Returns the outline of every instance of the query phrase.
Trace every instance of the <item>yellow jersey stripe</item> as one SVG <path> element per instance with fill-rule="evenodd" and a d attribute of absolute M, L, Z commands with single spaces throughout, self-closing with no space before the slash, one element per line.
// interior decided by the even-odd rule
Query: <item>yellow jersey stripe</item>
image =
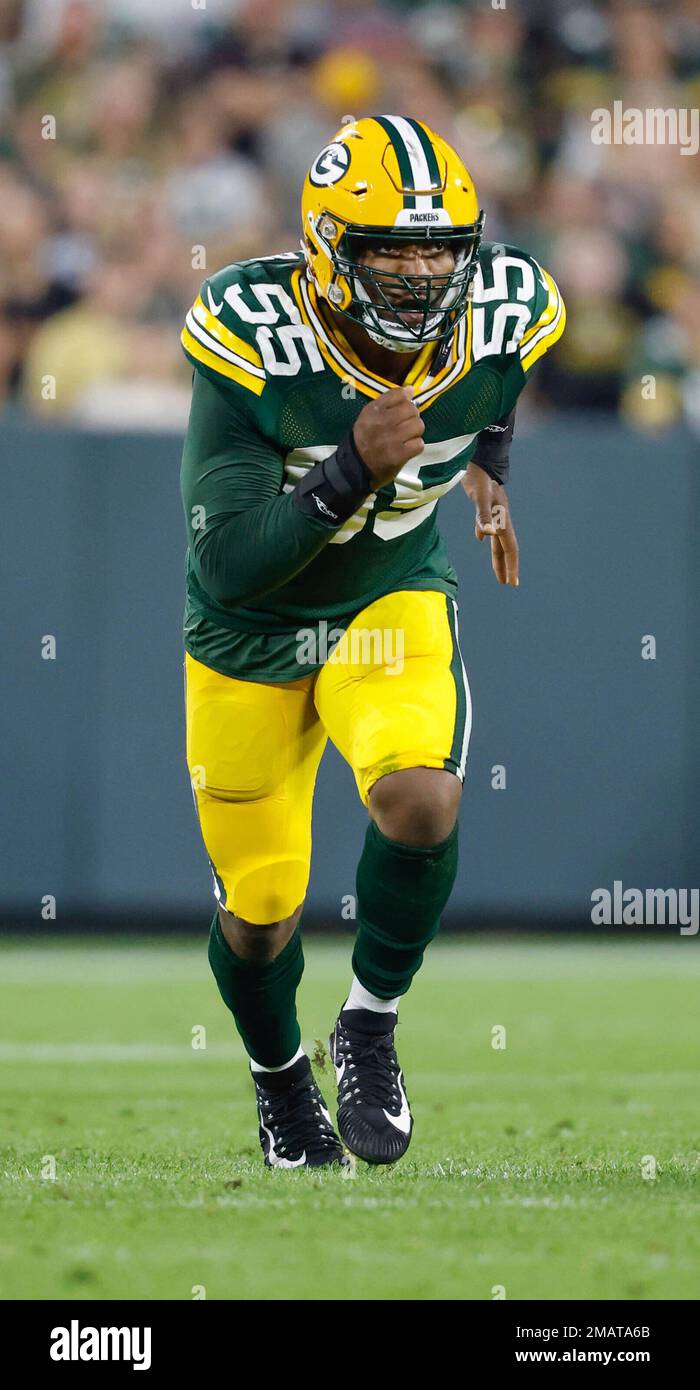
<path fill-rule="evenodd" d="M 211 351 L 196 339 L 185 325 L 182 331 L 180 340 L 188 356 L 217 373 L 243 386 L 258 396 L 262 393 L 265 385 L 265 379 L 251 374 Z"/>
<path fill-rule="evenodd" d="M 521 349 L 544 326 L 553 321 L 557 314 L 560 302 L 560 294 L 557 286 L 547 271 L 541 270 L 549 292 L 548 304 L 536 322 L 530 326 L 523 336 L 520 345 Z"/>
<path fill-rule="evenodd" d="M 216 356 L 249 373 L 249 374 L 265 379 L 265 372 L 262 367 L 252 363 L 231 350 L 215 339 L 205 330 L 195 317 L 192 310 L 186 315 L 185 326 L 193 337 L 208 350 Z"/>
<path fill-rule="evenodd" d="M 420 389 L 420 384 L 429 374 L 430 363 L 437 350 L 436 343 L 430 343 L 425 345 L 404 379 L 402 386 L 414 385 L 417 393 Z"/>
<path fill-rule="evenodd" d="M 547 351 L 553 346 L 563 333 L 566 323 L 566 310 L 562 299 L 560 297 L 557 315 L 550 327 L 541 330 L 537 339 L 533 341 L 529 350 L 521 358 L 521 366 L 525 372 Z"/>
<path fill-rule="evenodd" d="M 193 315 L 199 324 L 215 339 L 222 345 L 259 368 L 263 368 L 260 353 L 248 343 L 225 326 L 206 306 L 199 295 L 192 308 Z"/>

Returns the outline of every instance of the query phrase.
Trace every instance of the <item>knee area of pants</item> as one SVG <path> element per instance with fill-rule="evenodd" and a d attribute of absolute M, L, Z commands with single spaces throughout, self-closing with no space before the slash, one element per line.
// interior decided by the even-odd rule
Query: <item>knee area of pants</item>
<path fill-rule="evenodd" d="M 241 874 L 236 880 L 232 894 L 228 895 L 227 908 L 242 920 L 264 928 L 289 918 L 304 898 L 308 881 L 308 864 L 285 860 L 274 863 L 269 863 Z"/>

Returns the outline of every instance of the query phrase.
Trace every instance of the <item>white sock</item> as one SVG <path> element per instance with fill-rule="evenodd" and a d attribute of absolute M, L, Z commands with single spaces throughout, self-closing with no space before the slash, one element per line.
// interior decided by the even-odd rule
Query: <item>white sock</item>
<path fill-rule="evenodd" d="M 300 1045 L 297 1051 L 288 1062 L 280 1066 L 272 1067 L 266 1067 L 258 1063 L 252 1058 L 250 1060 L 250 1066 L 252 1071 L 258 1073 L 276 1073 L 281 1072 L 289 1068 L 297 1062 L 304 1054 L 303 1046 Z"/>
<path fill-rule="evenodd" d="M 364 1009 L 379 1013 L 398 1012 L 399 997 L 388 1000 L 377 997 L 367 990 L 353 974 L 351 989 L 343 1009 Z"/>

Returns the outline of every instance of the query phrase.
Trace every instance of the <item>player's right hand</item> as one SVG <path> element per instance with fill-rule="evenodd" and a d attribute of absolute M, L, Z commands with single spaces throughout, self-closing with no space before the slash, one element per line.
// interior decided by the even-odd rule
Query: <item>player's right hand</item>
<path fill-rule="evenodd" d="M 384 393 L 363 407 L 353 425 L 353 437 L 356 448 L 378 487 L 393 481 L 406 462 L 424 450 L 423 436 L 426 425 L 412 399 L 413 387 L 398 387 Z"/>

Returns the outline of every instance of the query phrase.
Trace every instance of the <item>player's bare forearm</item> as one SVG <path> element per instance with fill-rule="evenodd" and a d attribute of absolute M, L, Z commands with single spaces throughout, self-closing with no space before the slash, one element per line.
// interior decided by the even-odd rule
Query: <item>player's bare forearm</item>
<path fill-rule="evenodd" d="M 497 580 L 501 584 L 519 587 L 519 549 L 505 488 L 488 475 L 481 467 L 471 461 L 462 482 L 462 486 L 475 507 L 475 533 L 477 540 L 482 541 L 486 535 L 490 537 L 492 566 Z"/>

